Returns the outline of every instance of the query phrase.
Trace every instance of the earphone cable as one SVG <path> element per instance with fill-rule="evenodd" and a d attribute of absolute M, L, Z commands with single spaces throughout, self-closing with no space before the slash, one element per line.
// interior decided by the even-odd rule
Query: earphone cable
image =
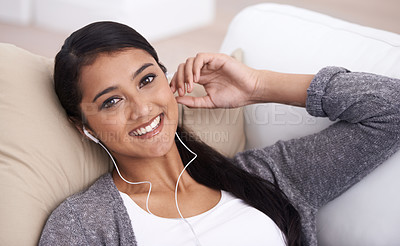
<path fill-rule="evenodd" d="M 137 185 L 138 184 L 149 184 L 149 189 L 148 194 L 146 200 L 146 208 L 149 214 L 153 215 L 150 210 L 149 207 L 149 199 L 151 192 L 152 187 L 152 183 L 150 181 L 132 182 L 127 180 L 122 176 L 116 163 L 110 152 L 108 150 L 101 142 L 98 142 L 98 143 L 107 153 L 110 157 L 115 167 L 118 174 L 123 181 L 129 184 Z"/>
<path fill-rule="evenodd" d="M 177 133 L 175 133 L 176 136 L 181 143 L 190 153 L 194 155 L 194 157 L 186 164 L 178 177 L 175 188 L 175 204 L 178 212 L 182 220 L 187 224 L 195 238 L 197 246 L 201 246 L 201 244 L 192 226 L 182 214 L 179 207 L 177 193 L 180 179 L 187 167 L 197 158 L 197 154 L 187 147 L 186 144 L 182 141 Z M 105 150 L 111 159 L 116 170 L 120 178 L 125 182 L 129 184 L 137 185 L 138 184 L 149 184 L 149 189 L 148 194 L 146 200 L 146 208 L 149 214 L 153 215 L 150 210 L 149 207 L 149 199 L 151 192 L 152 187 L 152 183 L 150 181 L 132 182 L 125 179 L 120 172 L 120 171 L 113 157 L 107 148 L 99 141 L 97 143 Z"/>
<path fill-rule="evenodd" d="M 197 158 L 197 154 L 187 147 L 183 141 L 182 141 L 177 133 L 177 131 L 175 134 L 178 139 L 181 143 L 188 151 L 194 155 L 194 156 L 185 166 L 178 177 L 175 188 L 175 201 L 177 210 L 180 216 L 184 222 L 188 225 L 196 240 L 196 245 L 199 246 L 201 245 L 196 233 L 195 232 L 192 226 L 187 220 L 188 219 L 184 218 L 180 210 L 178 202 L 177 192 L 180 179 L 187 167 Z"/>

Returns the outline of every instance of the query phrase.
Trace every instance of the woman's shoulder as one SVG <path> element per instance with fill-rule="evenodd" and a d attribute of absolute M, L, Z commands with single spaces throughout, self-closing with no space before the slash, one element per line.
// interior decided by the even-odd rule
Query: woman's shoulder
<path fill-rule="evenodd" d="M 119 217 L 125 219 L 124 222 L 129 219 L 128 215 L 124 213 L 123 203 L 117 188 L 115 186 L 111 174 L 105 174 L 98 179 L 95 183 L 85 190 L 69 197 L 58 206 L 52 213 L 46 223 L 41 236 L 40 245 L 99 245 L 103 235 L 111 231 L 118 234 L 118 229 L 120 225 L 118 219 Z M 107 232 L 103 231 L 103 228 L 108 228 Z M 119 212 L 120 216 L 115 217 Z M 88 243 L 88 240 L 92 242 L 94 243 Z"/>
<path fill-rule="evenodd" d="M 86 207 L 89 204 L 93 203 L 93 205 L 105 202 L 109 202 L 115 199 L 115 195 L 117 195 L 118 191 L 113 181 L 111 173 L 106 173 L 100 177 L 90 186 L 86 189 L 77 193 L 72 195 L 66 199 L 63 203 L 66 203 L 76 205 L 85 204 Z"/>
<path fill-rule="evenodd" d="M 106 173 L 100 177 L 90 186 L 86 189 L 77 193 L 72 195 L 66 199 L 54 210 L 53 214 L 78 213 L 85 213 L 89 210 L 103 210 L 105 205 L 106 207 L 111 206 L 116 199 L 119 194 L 117 189 L 113 181 L 110 173 Z"/>

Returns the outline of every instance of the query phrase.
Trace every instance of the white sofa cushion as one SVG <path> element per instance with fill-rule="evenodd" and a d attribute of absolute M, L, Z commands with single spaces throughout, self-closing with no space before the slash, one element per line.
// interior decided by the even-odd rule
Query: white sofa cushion
<path fill-rule="evenodd" d="M 354 71 L 365 71 L 400 78 L 400 35 L 354 24 L 310 11 L 290 6 L 274 4 L 259 4 L 245 9 L 236 16 L 230 26 L 220 51 L 229 54 L 237 48 L 243 49 L 243 62 L 252 67 L 292 73 L 315 73 L 324 66 L 341 66 Z M 370 175 L 339 197 L 321 209 L 318 215 L 319 245 L 397 245 L 400 241 L 400 197 L 396 187 L 400 187 L 400 181 L 397 177 L 400 173 L 400 153 L 398 152 Z M 246 148 L 254 148 L 273 144 L 278 140 L 285 140 L 303 136 L 320 131 L 332 123 L 328 119 L 311 117 L 301 108 L 277 104 L 257 104 L 245 108 L 244 112 L 245 118 Z"/>

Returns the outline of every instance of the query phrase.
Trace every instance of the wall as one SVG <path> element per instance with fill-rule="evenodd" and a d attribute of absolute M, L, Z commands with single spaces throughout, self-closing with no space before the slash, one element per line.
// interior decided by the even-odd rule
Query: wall
<path fill-rule="evenodd" d="M 33 26 L 52 31 L 63 32 L 69 33 L 91 22 L 102 20 L 110 20 L 124 23 L 133 27 L 151 41 L 163 39 L 175 35 L 209 24 L 213 21 L 215 13 L 215 0 L 148 0 L 144 1 L 138 0 L 35 0 L 0 0 L 0 21 L 7 23 L 25 26 Z"/>

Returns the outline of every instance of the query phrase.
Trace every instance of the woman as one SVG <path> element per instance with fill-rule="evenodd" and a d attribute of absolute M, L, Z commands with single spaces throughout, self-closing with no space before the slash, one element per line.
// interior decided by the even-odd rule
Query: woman
<path fill-rule="evenodd" d="M 316 213 L 319 208 L 336 197 L 367 174 L 399 148 L 399 80 L 363 73 L 352 73 L 344 69 L 331 67 L 323 69 L 316 75 L 292 75 L 252 69 L 223 54 L 200 54 L 180 65 L 169 87 L 165 74 L 166 70 L 159 61 L 156 52 L 142 36 L 127 26 L 111 22 L 97 22 L 78 30 L 69 37 L 56 57 L 54 77 L 56 92 L 70 119 L 81 133 L 105 147 L 116 161 L 113 174 L 106 174 L 87 190 L 67 199 L 50 216 L 42 233 L 40 244 L 45 245 L 236 245 L 316 245 Z M 193 107 L 235 107 L 261 102 L 274 102 L 305 106 L 310 114 L 342 120 L 320 133 L 299 139 L 283 142 L 258 150 L 252 150 L 237 154 L 233 160 L 227 159 L 177 126 L 177 102 Z M 186 91 L 192 91 L 193 83 L 203 84 L 208 95 L 200 98 L 185 96 Z M 176 91 L 180 94 L 176 99 L 172 94 Z M 181 144 L 179 136 L 186 136 Z"/>

